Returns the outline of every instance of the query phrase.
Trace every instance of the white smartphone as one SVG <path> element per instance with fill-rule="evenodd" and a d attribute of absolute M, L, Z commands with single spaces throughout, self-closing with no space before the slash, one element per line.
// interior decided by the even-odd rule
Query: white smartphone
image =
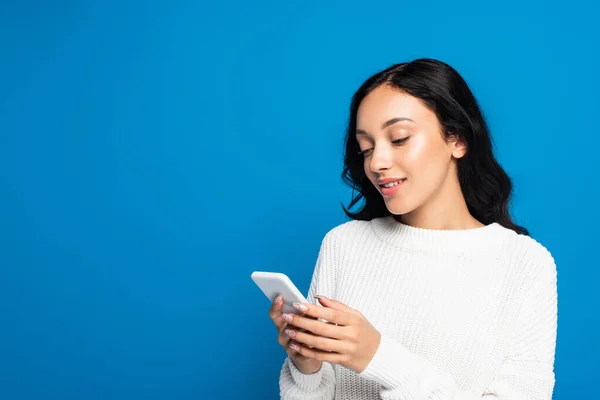
<path fill-rule="evenodd" d="M 282 273 L 274 272 L 255 271 L 251 274 L 251 278 L 272 303 L 279 294 L 282 295 L 284 302 L 282 310 L 283 313 L 294 313 L 299 314 L 300 312 L 292 306 L 294 302 L 309 303 L 306 299 L 289 278 L 288 276 Z"/>

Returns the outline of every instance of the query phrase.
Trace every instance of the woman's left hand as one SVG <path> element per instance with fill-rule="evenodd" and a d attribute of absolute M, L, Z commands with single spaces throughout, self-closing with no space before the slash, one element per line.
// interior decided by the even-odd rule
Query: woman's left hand
<path fill-rule="evenodd" d="M 304 315 L 284 314 L 284 319 L 291 324 L 308 332 L 293 330 L 285 332 L 299 344 L 294 350 L 304 356 L 318 360 L 337 364 L 350 369 L 358 373 L 362 372 L 370 362 L 378 349 L 381 338 L 380 334 L 359 311 L 353 309 L 337 301 L 319 297 L 319 301 L 324 307 L 313 304 L 302 303 L 293 305 Z M 327 322 L 305 317 L 303 315 L 326 320 Z"/>

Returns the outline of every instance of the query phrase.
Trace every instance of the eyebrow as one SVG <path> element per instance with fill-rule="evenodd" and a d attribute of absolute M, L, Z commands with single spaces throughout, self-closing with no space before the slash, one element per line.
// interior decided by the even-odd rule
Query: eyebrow
<path fill-rule="evenodd" d="M 381 127 L 382 130 L 398 122 L 405 121 L 409 121 L 414 123 L 415 121 L 409 118 L 405 117 L 397 117 L 389 120 L 383 123 Z M 359 129 L 357 129 L 356 134 L 359 135 L 367 135 L 367 132 L 363 130 Z"/>

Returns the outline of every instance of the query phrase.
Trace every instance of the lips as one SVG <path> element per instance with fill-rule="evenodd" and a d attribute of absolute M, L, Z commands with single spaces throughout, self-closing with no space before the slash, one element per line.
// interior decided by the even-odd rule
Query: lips
<path fill-rule="evenodd" d="M 393 184 L 401 183 L 402 182 L 406 180 L 406 178 L 385 178 L 387 179 L 378 180 L 377 182 L 380 188 L 388 187 L 392 187 L 394 186 Z M 391 186 L 389 185 L 392 184 Z"/>
<path fill-rule="evenodd" d="M 379 190 L 384 197 L 389 198 L 393 196 L 401 190 L 404 185 L 406 178 L 402 179 L 388 179 L 386 183 L 379 185 Z"/>
<path fill-rule="evenodd" d="M 390 188 L 395 186 L 403 182 L 404 182 L 405 179 L 401 179 L 403 180 L 394 181 L 387 183 L 383 185 L 380 185 L 381 188 Z"/>

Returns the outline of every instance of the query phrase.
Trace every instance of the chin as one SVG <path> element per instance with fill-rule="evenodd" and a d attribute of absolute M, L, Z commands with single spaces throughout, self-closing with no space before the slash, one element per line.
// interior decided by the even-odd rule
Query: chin
<path fill-rule="evenodd" d="M 394 215 L 403 215 L 408 214 L 413 211 L 417 208 L 399 199 L 389 199 L 384 201 L 387 208 L 390 213 Z"/>

